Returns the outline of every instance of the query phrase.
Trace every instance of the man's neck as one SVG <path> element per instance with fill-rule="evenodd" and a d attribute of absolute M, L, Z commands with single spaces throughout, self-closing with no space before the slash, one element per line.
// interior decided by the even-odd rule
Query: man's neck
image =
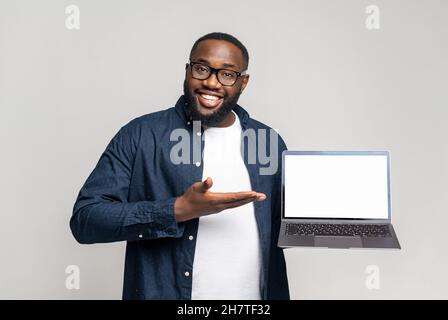
<path fill-rule="evenodd" d="M 234 112 L 230 112 L 226 118 L 224 120 L 217 124 L 212 127 L 215 127 L 222 128 L 231 126 L 235 121 L 236 120 L 235 116 L 236 117 Z"/>

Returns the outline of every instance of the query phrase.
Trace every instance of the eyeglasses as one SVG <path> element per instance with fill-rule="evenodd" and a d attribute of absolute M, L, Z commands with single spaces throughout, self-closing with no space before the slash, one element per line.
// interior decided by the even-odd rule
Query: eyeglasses
<path fill-rule="evenodd" d="M 227 69 L 216 69 L 198 62 L 190 62 L 191 72 L 193 78 L 199 80 L 205 80 L 209 78 L 212 73 L 217 75 L 218 81 L 224 86 L 233 86 L 238 78 L 245 75 L 245 71 L 239 72 Z"/>

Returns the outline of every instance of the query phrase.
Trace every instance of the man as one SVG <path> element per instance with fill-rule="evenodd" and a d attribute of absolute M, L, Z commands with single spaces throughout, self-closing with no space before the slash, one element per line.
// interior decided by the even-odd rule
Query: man
<path fill-rule="evenodd" d="M 280 213 L 280 169 L 272 174 L 260 174 L 261 163 L 250 154 L 251 147 L 256 146 L 255 155 L 270 149 L 273 143 L 278 143 L 276 162 L 286 147 L 282 139 L 277 135 L 260 144 L 263 139 L 243 134 L 248 130 L 258 133 L 260 129 L 269 130 L 267 126 L 253 119 L 237 102 L 240 95 L 248 84 L 249 77 L 246 73 L 250 56 L 242 43 L 231 35 L 220 33 L 211 33 L 197 40 L 190 53 L 190 62 L 186 65 L 184 92 L 174 107 L 137 118 L 126 125 L 115 135 L 82 188 L 75 203 L 70 226 L 77 241 L 84 244 L 127 241 L 123 299 L 290 299 L 283 251 L 277 247 Z M 172 133 L 180 129 L 189 133 L 187 148 L 174 152 L 180 144 Z M 196 142 L 199 136 L 199 155 Z M 179 156 L 185 161 L 178 161 Z"/>

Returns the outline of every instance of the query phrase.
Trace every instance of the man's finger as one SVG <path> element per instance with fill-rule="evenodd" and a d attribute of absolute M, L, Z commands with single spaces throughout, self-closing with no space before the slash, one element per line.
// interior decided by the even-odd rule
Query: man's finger
<path fill-rule="evenodd" d="M 246 199 L 229 203 L 225 203 L 220 205 L 220 210 L 224 210 L 234 208 L 247 204 L 256 200 L 256 198 L 248 198 L 250 199 Z"/>
<path fill-rule="evenodd" d="M 262 201 L 266 199 L 267 197 L 266 195 L 262 193 L 258 193 L 257 198 L 257 200 Z"/>
<path fill-rule="evenodd" d="M 266 199 L 267 198 L 265 194 L 261 193 L 255 193 L 255 194 L 254 198 L 249 198 L 232 202 L 228 202 L 224 204 L 227 205 L 232 205 L 239 202 L 247 201 L 247 203 L 254 201 L 262 201 Z"/>
<path fill-rule="evenodd" d="M 211 193 L 210 196 L 213 197 L 211 201 L 215 204 L 223 204 L 235 202 L 248 199 L 253 199 L 254 201 L 257 197 L 258 193 L 254 191 L 249 191 L 245 192 L 237 192 L 231 193 L 233 192 L 219 193 Z"/>
<path fill-rule="evenodd" d="M 212 179 L 209 177 L 208 177 L 203 181 L 194 183 L 193 185 L 193 189 L 198 192 L 202 192 L 203 193 L 212 187 L 213 183 Z"/>
<path fill-rule="evenodd" d="M 205 190 L 210 189 L 212 187 L 213 183 L 213 182 L 212 178 L 208 177 L 207 177 L 205 181 L 203 183 Z"/>

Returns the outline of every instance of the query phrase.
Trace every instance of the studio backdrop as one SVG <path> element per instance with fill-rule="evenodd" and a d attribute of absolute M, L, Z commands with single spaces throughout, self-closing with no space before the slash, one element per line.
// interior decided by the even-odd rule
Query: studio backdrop
<path fill-rule="evenodd" d="M 79 245 L 70 232 L 69 221 L 77 194 L 110 140 L 121 127 L 136 117 L 173 106 L 182 92 L 185 67 L 191 47 L 196 39 L 209 32 L 218 31 L 232 34 L 244 43 L 250 53 L 249 84 L 238 102 L 255 118 L 277 129 L 291 150 L 388 150 L 391 156 L 391 186 L 393 222 L 403 250 L 351 250 L 294 248 L 285 250 L 291 299 L 448 299 L 448 264 L 446 227 L 448 223 L 448 100 L 447 96 L 448 52 L 448 2 L 440 0 L 371 0 L 230 1 L 220 2 L 207 1 L 5 0 L 0 2 L 0 62 L 1 146 L 0 185 L 2 230 L 0 234 L 0 299 L 120 299 L 122 293 L 125 243 Z"/>

